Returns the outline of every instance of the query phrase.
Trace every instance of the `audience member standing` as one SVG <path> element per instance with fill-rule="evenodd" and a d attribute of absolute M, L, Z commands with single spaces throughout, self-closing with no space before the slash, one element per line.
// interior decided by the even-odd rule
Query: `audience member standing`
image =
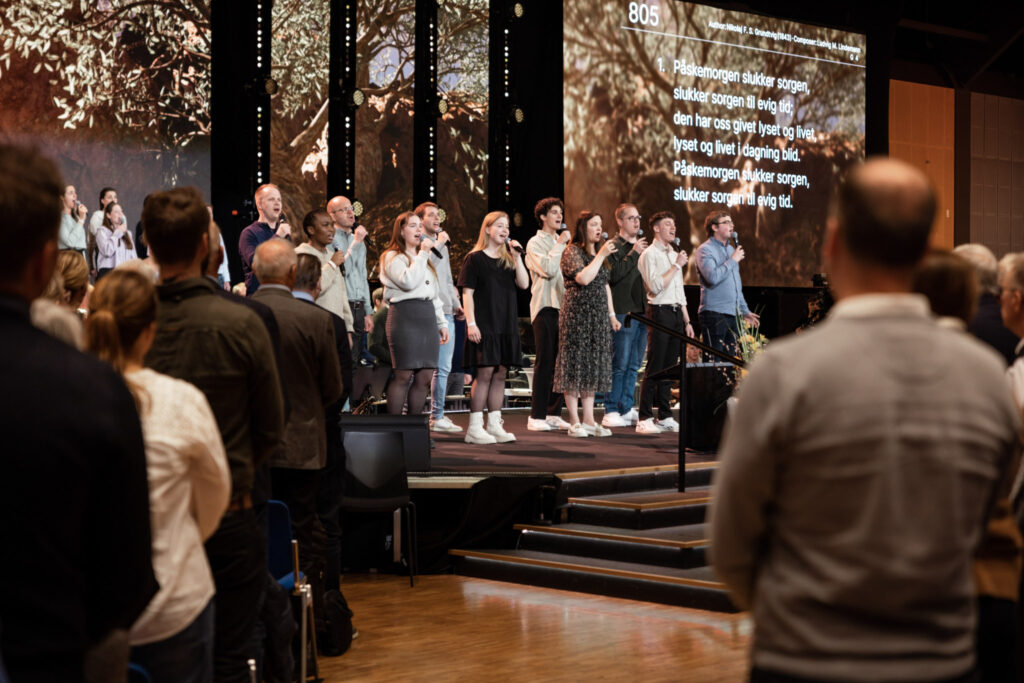
<path fill-rule="evenodd" d="M 610 268 L 606 258 L 617 250 L 613 242 L 603 240 L 601 215 L 585 211 L 578 216 L 572 242 L 562 255 L 561 269 L 566 282 L 566 293 L 559 319 L 559 346 L 553 384 L 554 390 L 563 393 L 572 425 L 568 432 L 569 437 L 610 436 L 611 431 L 595 423 L 593 410 L 595 393 L 608 391 L 611 387 L 611 334 L 621 326 L 615 316 L 610 288 L 608 284 Z M 583 416 L 581 421 L 576 408 L 581 402 Z"/>
<path fill-rule="evenodd" d="M 640 215 L 633 204 L 622 204 L 614 211 L 619 234 L 612 240 L 617 250 L 607 258 L 611 266 L 609 282 L 611 288 L 616 317 L 622 327 L 612 334 L 612 389 L 604 397 L 604 414 L 602 425 L 606 427 L 627 427 L 639 422 L 638 412 L 634 406 L 638 370 L 643 362 L 647 346 L 647 332 L 644 323 L 632 320 L 629 326 L 624 325 L 627 313 L 644 313 L 646 296 L 643 281 L 638 265 L 640 257 L 648 245 L 647 240 L 640 236 Z"/>
<path fill-rule="evenodd" d="M 509 221 L 507 213 L 496 211 L 485 215 L 476 245 L 464 261 L 459 277 L 459 284 L 462 288 L 468 329 L 464 356 L 466 365 L 477 369 L 471 392 L 469 428 L 465 437 L 467 443 L 489 443 L 514 441 L 516 437 L 504 430 L 501 411 L 508 368 L 523 363 L 518 329 L 516 288 L 525 289 L 529 286 L 529 275 L 523 262 L 522 248 L 517 241 L 506 242 L 509 238 Z M 488 409 L 487 426 L 483 425 L 483 410 Z"/>
<path fill-rule="evenodd" d="M 59 230 L 58 245 L 59 249 L 68 249 L 76 251 L 86 257 L 86 234 L 85 221 L 89 211 L 86 206 L 78 203 L 76 191 L 74 185 L 67 185 L 61 195 L 63 208 Z"/>
<path fill-rule="evenodd" d="M 160 589 L 130 630 L 131 660 L 143 666 L 156 681 L 200 682 L 212 680 L 214 620 L 213 607 L 214 583 L 202 543 L 216 530 L 230 498 L 230 478 L 225 453 L 215 418 L 204 395 L 192 385 L 142 367 L 143 360 L 156 334 L 157 295 L 151 279 L 137 271 L 121 270 L 103 279 L 90 299 L 90 313 L 87 324 L 88 349 L 116 369 L 132 389 L 141 418 L 146 449 L 152 535 L 152 559 Z"/>
<path fill-rule="evenodd" d="M 437 244 L 428 257 L 437 274 L 439 294 L 443 311 L 450 333 L 448 341 L 441 344 L 437 366 L 431 381 L 430 429 L 435 432 L 450 433 L 458 433 L 463 430 L 444 415 L 448 381 L 455 349 L 454 331 L 455 327 L 455 317 L 463 317 L 463 309 L 453 280 L 448 242 Z M 436 204 L 426 201 L 415 209 L 416 215 L 420 218 L 425 237 L 439 243 L 439 236 L 442 232 L 440 213 Z"/>
<path fill-rule="evenodd" d="M 341 374 L 342 392 L 338 399 L 324 408 L 326 435 L 326 465 L 322 472 L 317 500 L 317 512 L 326 533 L 325 552 L 325 590 L 340 590 L 341 560 L 341 515 L 340 506 L 344 474 L 344 455 L 340 432 L 340 414 L 351 393 L 353 385 L 353 369 L 351 363 L 350 335 L 343 319 L 326 309 L 318 306 L 315 301 L 319 293 L 322 266 L 316 257 L 308 254 L 298 254 L 295 279 L 292 292 L 296 300 L 318 308 L 329 314 L 333 325 L 335 340 L 335 348 Z"/>
<path fill-rule="evenodd" d="M 253 311 L 217 296 L 218 286 L 202 275 L 211 253 L 210 219 L 201 195 L 195 188 L 177 188 L 151 195 L 144 204 L 142 218 L 151 253 L 160 266 L 159 306 L 156 337 L 145 363 L 154 370 L 192 383 L 204 393 L 217 419 L 231 472 L 232 497 L 219 527 L 205 545 L 216 586 L 214 657 L 215 680 L 248 682 L 247 659 L 253 656 L 253 633 L 266 576 L 266 540 L 257 523 L 252 501 L 254 474 L 278 447 L 283 433 L 283 412 L 281 390 L 270 340 L 265 327 Z"/>
<path fill-rule="evenodd" d="M 268 306 L 274 313 L 280 327 L 284 367 L 282 372 L 290 399 L 290 413 L 286 421 L 283 441 L 270 457 L 272 496 L 288 505 L 295 539 L 299 546 L 301 569 L 311 581 L 315 600 L 322 600 L 324 563 L 323 529 L 317 517 L 317 495 L 322 471 L 327 464 L 325 408 L 340 398 L 342 387 L 333 323 L 329 312 L 298 300 L 292 294 L 296 270 L 296 254 L 293 246 L 285 240 L 272 240 L 260 245 L 256 251 L 253 267 L 261 286 L 254 299 Z"/>
<path fill-rule="evenodd" d="M 87 651 L 116 629 L 128 629 L 157 591 L 151 560 L 151 537 L 143 435 L 133 397 L 113 369 L 34 328 L 29 321 L 29 304 L 44 290 L 53 273 L 61 214 L 55 199 L 64 187 L 54 164 L 33 151 L 0 144 L 0 209 L 6 217 L 0 227 L 0 372 L 4 389 L 0 403 L 0 427 L 5 439 L 0 460 L 0 544 L 5 557 L 0 566 L 0 648 L 11 681 L 82 681 Z"/>
<path fill-rule="evenodd" d="M 89 290 L 89 272 L 85 257 L 76 251 L 70 250 L 62 250 L 57 254 L 56 267 L 56 272 L 62 277 L 64 290 L 63 297 L 64 304 L 74 311 L 78 311 L 83 305 L 84 300 Z"/>
<path fill-rule="evenodd" d="M 674 215 L 669 212 L 659 212 L 650 217 L 649 225 L 654 235 L 654 241 L 639 259 L 638 266 L 647 290 L 647 316 L 659 324 L 692 337 L 694 332 L 689 316 L 684 287 L 685 268 L 688 258 L 684 249 L 676 252 L 672 245 L 675 241 L 676 229 Z M 672 418 L 670 399 L 672 379 L 655 380 L 650 377 L 679 362 L 682 346 L 679 339 L 652 327 L 648 332 L 648 360 L 640 391 L 639 419 L 635 432 L 643 434 L 655 434 L 665 431 L 679 432 L 679 424 Z M 657 407 L 657 422 L 653 417 Z"/>
<path fill-rule="evenodd" d="M 741 385 L 739 399 L 722 444 L 710 518 L 712 564 L 739 607 L 753 610 L 752 680 L 974 681 L 975 588 L 971 575 L 973 558 L 998 487 L 1019 451 L 1020 416 L 1002 382 L 1002 364 L 991 351 L 964 334 L 937 325 L 923 296 L 909 293 L 913 269 L 926 251 L 936 200 L 925 174 L 901 162 L 882 158 L 852 169 L 839 189 L 835 210 L 826 225 L 824 258 L 837 302 L 828 320 L 799 335 L 775 342 L 755 362 Z"/>
<path fill-rule="evenodd" d="M 316 303 L 332 313 L 342 318 L 348 331 L 353 330 L 354 322 L 344 274 L 341 269 L 345 259 L 343 254 L 335 250 L 332 245 L 335 231 L 330 218 L 325 211 L 310 211 L 303 219 L 302 229 L 307 241 L 296 248 L 296 254 L 307 254 L 315 256 L 322 265 L 319 292 Z M 353 339 L 349 339 L 349 347 Z"/>
<path fill-rule="evenodd" d="M 561 266 L 562 255 L 572 236 L 570 232 L 563 230 L 563 203 L 559 198 L 549 197 L 538 201 L 533 213 L 541 229 L 527 242 L 525 263 L 533 278 L 531 293 L 530 313 L 534 336 L 535 349 L 530 416 L 526 428 L 532 431 L 569 430 L 570 424 L 561 418 L 562 394 L 551 391 L 559 345 L 559 315 L 565 290 Z"/>
<path fill-rule="evenodd" d="M 116 202 L 109 202 L 105 208 L 103 221 L 95 235 L 97 251 L 97 280 L 121 264 L 136 258 L 133 242 L 127 228 L 123 211 L 120 205 Z"/>
<path fill-rule="evenodd" d="M 1013 364 L 1015 359 L 1015 350 L 1021 335 L 1012 331 L 1005 325 L 1000 312 L 1000 291 L 997 281 L 997 260 L 990 249 L 980 244 L 961 244 L 954 249 L 953 253 L 964 258 L 973 265 L 977 274 L 980 291 L 975 314 L 968 326 L 968 331 L 977 338 L 993 347 L 1003 356 L 1008 366 Z"/>
<path fill-rule="evenodd" d="M 408 210 L 396 217 L 391 240 L 381 257 L 380 273 L 384 291 L 384 300 L 388 302 L 387 335 L 395 375 L 387 387 L 387 413 L 394 415 L 402 414 L 404 405 L 408 403 L 408 415 L 421 414 L 429 391 L 430 380 L 436 367 L 440 344 L 448 342 L 449 332 L 439 296 L 437 277 L 428 255 L 435 243 L 423 235 L 420 218 Z M 444 245 L 448 235 L 442 234 L 437 242 Z"/>
<path fill-rule="evenodd" d="M 341 256 L 340 266 L 344 266 L 344 274 L 353 321 L 353 340 L 352 349 L 354 366 L 359 364 L 367 347 L 366 334 L 373 330 L 373 310 L 371 301 L 367 266 L 366 229 L 361 225 L 357 225 L 354 209 L 349 199 L 343 196 L 336 196 L 327 203 L 327 211 L 335 228 L 332 246 Z"/>
<path fill-rule="evenodd" d="M 256 189 L 254 196 L 255 205 L 258 212 L 258 219 L 242 231 L 239 238 L 239 252 L 246 289 L 246 296 L 251 296 L 258 290 L 260 282 L 253 272 L 252 265 L 256 248 L 264 242 L 272 238 L 290 239 L 291 233 L 290 225 L 284 220 L 282 198 L 278 187 L 273 184 L 265 184 Z"/>

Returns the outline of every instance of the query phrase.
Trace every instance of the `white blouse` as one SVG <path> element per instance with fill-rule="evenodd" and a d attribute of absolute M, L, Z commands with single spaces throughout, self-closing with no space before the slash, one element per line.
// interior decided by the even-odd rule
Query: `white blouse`
<path fill-rule="evenodd" d="M 133 246 L 129 247 L 125 244 L 125 240 L 120 235 L 115 238 L 114 233 L 110 228 L 101 225 L 96 231 L 97 261 L 96 269 L 109 268 L 115 268 L 120 264 L 137 257 Z"/>
<path fill-rule="evenodd" d="M 406 254 L 401 254 L 388 250 L 382 258 L 383 264 L 380 275 L 381 282 L 384 286 L 384 298 L 389 304 L 409 300 L 428 300 L 433 304 L 438 328 L 448 328 L 439 294 L 437 276 L 428 266 L 428 251 L 419 251 L 411 262 Z"/>
<path fill-rule="evenodd" d="M 140 415 L 146 451 L 152 542 L 152 563 L 160 589 L 130 630 L 130 644 L 136 646 L 161 641 L 179 633 L 195 620 L 214 595 L 215 588 L 203 543 L 217 528 L 229 502 L 231 489 L 230 473 L 220 431 L 206 397 L 194 385 L 147 369 L 126 374 L 126 378 L 142 392 Z"/>

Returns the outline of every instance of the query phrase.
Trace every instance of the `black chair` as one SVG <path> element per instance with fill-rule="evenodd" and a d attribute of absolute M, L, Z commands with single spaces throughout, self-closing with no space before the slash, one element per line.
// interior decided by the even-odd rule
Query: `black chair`
<path fill-rule="evenodd" d="M 402 509 L 405 533 L 399 532 L 399 549 L 403 539 L 406 546 L 405 557 L 409 570 L 410 586 L 414 586 L 414 576 L 418 568 L 416 508 L 409 494 L 406 460 L 403 450 L 403 434 L 396 432 L 359 431 L 355 429 L 343 429 L 342 437 L 345 454 L 345 476 L 341 506 L 342 510 L 356 512 L 393 512 Z"/>

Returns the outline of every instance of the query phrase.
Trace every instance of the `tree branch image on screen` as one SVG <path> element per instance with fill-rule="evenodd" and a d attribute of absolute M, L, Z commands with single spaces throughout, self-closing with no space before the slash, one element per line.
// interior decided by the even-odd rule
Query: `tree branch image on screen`
<path fill-rule="evenodd" d="M 644 216 L 663 209 L 673 211 L 687 250 L 706 240 L 703 219 L 712 210 L 730 211 L 748 256 L 742 266 L 744 283 L 771 286 L 808 286 L 820 266 L 821 245 L 831 190 L 848 166 L 863 159 L 865 122 L 865 35 L 673 0 L 580 0 L 566 4 L 563 29 L 565 188 L 567 205 L 610 213 L 623 200 L 636 204 Z"/>

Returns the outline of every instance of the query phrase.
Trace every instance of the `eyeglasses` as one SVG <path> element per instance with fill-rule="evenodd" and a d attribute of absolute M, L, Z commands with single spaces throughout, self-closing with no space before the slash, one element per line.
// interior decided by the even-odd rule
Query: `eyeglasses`
<path fill-rule="evenodd" d="M 638 222 L 642 219 L 640 215 L 634 215 L 632 216 L 627 216 L 625 219 L 629 221 L 634 221 Z"/>
<path fill-rule="evenodd" d="M 329 212 L 330 213 L 354 213 L 354 209 L 351 205 L 347 207 L 340 208 Z"/>
<path fill-rule="evenodd" d="M 732 219 L 725 219 L 727 220 L 722 220 L 715 223 L 715 225 L 733 225 L 733 223 Z"/>

